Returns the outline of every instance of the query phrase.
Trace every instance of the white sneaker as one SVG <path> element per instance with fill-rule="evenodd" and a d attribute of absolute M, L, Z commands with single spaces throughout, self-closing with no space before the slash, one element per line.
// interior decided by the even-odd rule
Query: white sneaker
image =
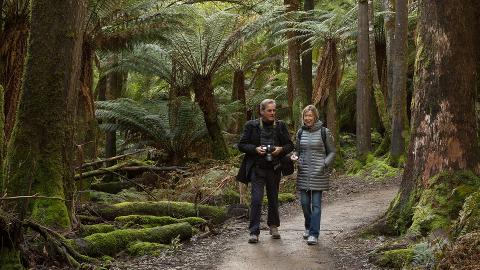
<path fill-rule="evenodd" d="M 318 238 L 314 236 L 308 236 L 307 243 L 309 245 L 316 245 L 318 242 Z"/>
<path fill-rule="evenodd" d="M 305 239 L 306 240 L 309 236 L 309 231 L 310 230 L 306 229 L 303 234 L 303 239 Z"/>

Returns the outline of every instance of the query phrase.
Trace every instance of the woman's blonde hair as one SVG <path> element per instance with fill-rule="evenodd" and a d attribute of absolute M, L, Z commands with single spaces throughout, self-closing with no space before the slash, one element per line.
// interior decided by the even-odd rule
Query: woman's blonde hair
<path fill-rule="evenodd" d="M 314 122 L 317 122 L 319 119 L 319 113 L 317 109 L 314 105 L 309 105 L 305 107 L 302 112 L 302 121 L 303 121 L 305 113 L 310 112 L 312 112 L 314 116 Z"/>

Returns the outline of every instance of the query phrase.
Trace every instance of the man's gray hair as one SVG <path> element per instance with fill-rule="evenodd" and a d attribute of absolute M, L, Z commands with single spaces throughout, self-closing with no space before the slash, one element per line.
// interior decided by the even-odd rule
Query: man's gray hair
<path fill-rule="evenodd" d="M 276 104 L 275 100 L 271 99 L 264 99 L 260 104 L 260 111 L 266 110 L 265 109 L 268 104 L 272 104 L 276 105 Z"/>

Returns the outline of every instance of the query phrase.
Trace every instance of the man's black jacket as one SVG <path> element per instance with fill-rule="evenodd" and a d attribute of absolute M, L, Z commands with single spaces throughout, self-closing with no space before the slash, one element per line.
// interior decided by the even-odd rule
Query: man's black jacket
<path fill-rule="evenodd" d="M 238 144 L 238 149 L 242 152 L 246 153 L 242 161 L 239 172 L 236 180 L 244 183 L 250 182 L 249 173 L 259 158 L 264 158 L 263 156 L 259 156 L 256 151 L 256 147 L 260 146 L 261 129 L 260 124 L 261 119 L 249 120 L 245 125 L 243 133 Z M 276 121 L 275 126 L 275 130 L 278 141 L 274 141 L 276 146 L 281 146 L 283 149 L 279 157 L 281 157 L 293 151 L 294 147 L 289 134 L 286 124 L 282 121 Z"/>

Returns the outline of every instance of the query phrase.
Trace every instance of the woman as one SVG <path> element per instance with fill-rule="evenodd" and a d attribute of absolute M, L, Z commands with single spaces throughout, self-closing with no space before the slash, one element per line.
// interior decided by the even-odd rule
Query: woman
<path fill-rule="evenodd" d="M 313 105 L 309 105 L 302 111 L 303 125 L 298 131 L 297 136 L 296 152 L 291 157 L 292 160 L 298 160 L 297 187 L 300 193 L 301 202 L 305 220 L 305 231 L 303 237 L 307 240 L 307 244 L 312 245 L 317 244 L 320 230 L 321 206 L 322 192 L 329 189 L 329 176 L 328 169 L 333 163 L 336 151 L 333 139 L 329 130 L 322 126 L 322 122 L 319 119 L 319 114 L 317 109 Z"/>

